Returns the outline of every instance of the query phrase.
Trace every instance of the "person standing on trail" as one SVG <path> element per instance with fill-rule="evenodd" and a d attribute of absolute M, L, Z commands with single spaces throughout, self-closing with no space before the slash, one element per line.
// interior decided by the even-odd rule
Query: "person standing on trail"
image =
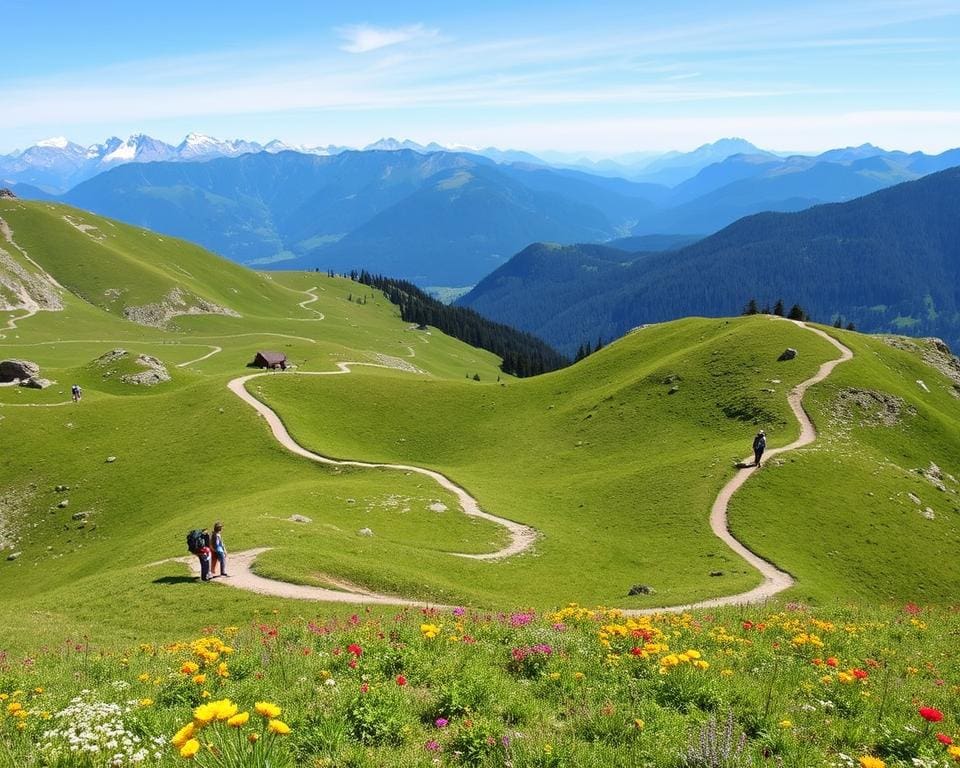
<path fill-rule="evenodd" d="M 755 457 L 755 461 L 754 466 L 759 467 L 760 465 L 762 456 L 766 446 L 765 430 L 760 430 L 755 437 L 753 443 L 753 449 Z"/>
<path fill-rule="evenodd" d="M 73 384 L 71 390 L 72 398 L 74 402 L 78 402 L 81 396 L 80 389 L 79 385 Z"/>
<path fill-rule="evenodd" d="M 220 572 L 221 576 L 228 577 L 225 569 L 226 565 L 226 552 L 222 537 L 223 524 L 218 520 L 214 525 L 210 543 L 212 551 L 211 572 L 211 576 L 215 575 L 219 563 Z"/>

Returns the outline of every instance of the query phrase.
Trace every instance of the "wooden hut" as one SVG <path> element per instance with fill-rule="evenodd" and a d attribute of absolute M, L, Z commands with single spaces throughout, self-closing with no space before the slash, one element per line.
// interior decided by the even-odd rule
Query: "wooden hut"
<path fill-rule="evenodd" d="M 257 351 L 251 367 L 286 370 L 287 365 L 287 360 L 285 354 L 281 352 L 269 351 Z"/>

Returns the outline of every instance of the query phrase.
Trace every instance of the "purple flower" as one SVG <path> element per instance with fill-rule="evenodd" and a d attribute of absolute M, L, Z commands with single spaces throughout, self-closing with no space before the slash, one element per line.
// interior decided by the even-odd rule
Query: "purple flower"
<path fill-rule="evenodd" d="M 454 616 L 455 616 L 459 617 L 464 615 L 466 610 L 462 607 L 455 607 L 452 612 Z"/>
<path fill-rule="evenodd" d="M 430 740 L 425 743 L 425 749 L 432 752 L 439 751 L 440 749 L 440 744 L 434 740 Z"/>
<path fill-rule="evenodd" d="M 445 718 L 440 717 L 435 720 L 435 726 L 440 729 L 444 728 L 448 725 L 449 721 Z"/>

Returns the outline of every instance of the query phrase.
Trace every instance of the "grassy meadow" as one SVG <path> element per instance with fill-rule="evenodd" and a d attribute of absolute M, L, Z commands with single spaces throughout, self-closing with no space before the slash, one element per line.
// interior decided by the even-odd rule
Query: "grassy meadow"
<path fill-rule="evenodd" d="M 382 296 L 348 280 L 316 273 L 252 273 L 190 245 L 60 206 L 0 200 L 14 242 L 0 246 L 28 274 L 46 270 L 62 287 L 63 311 L 0 313 L 0 356 L 33 359 L 54 385 L 42 391 L 0 386 L 0 764 L 48 766 L 175 765 L 189 758 L 203 765 L 782 766 L 947 766 L 957 727 L 960 673 L 955 652 L 960 454 L 957 367 L 927 342 L 893 341 L 828 328 L 856 354 L 804 399 L 820 435 L 812 446 L 771 459 L 732 499 L 732 530 L 746 545 L 791 573 L 798 583 L 773 605 L 631 619 L 607 609 L 562 608 L 570 602 L 629 609 L 669 606 L 748 590 L 760 578 L 709 532 L 709 507 L 762 426 L 772 447 L 789 443 L 799 434 L 786 394 L 837 352 L 827 341 L 793 324 L 763 316 L 727 319 L 692 318 L 639 329 L 567 369 L 523 381 L 500 373 L 496 357 L 436 332 L 412 330 Z M 539 535 L 531 550 L 499 562 L 457 557 L 497 550 L 508 541 L 503 527 L 461 514 L 453 496 L 426 478 L 402 471 L 324 466 L 293 455 L 276 444 L 260 417 L 225 387 L 263 349 L 281 350 L 301 372 L 333 371 L 340 362 L 369 363 L 344 376 L 272 374 L 248 381 L 248 390 L 275 410 L 301 445 L 335 458 L 429 466 L 461 484 L 491 513 L 535 527 Z M 436 609 L 361 609 L 270 598 L 196 580 L 186 565 L 185 533 L 220 519 L 230 552 L 268 546 L 253 565 L 262 577 L 326 587 L 342 582 L 439 605 Z M 223 306 L 232 312 L 177 315 L 155 328 L 123 319 L 126 306 L 170 308 L 172 291 L 184 309 Z M 163 361 L 172 379 L 151 388 L 123 383 L 141 352 Z M 109 367 L 96 361 L 119 346 L 131 356 Z M 81 404 L 69 402 L 74 382 L 85 389 Z M 800 351 L 793 361 L 776 361 L 785 346 Z M 648 585 L 650 594 L 627 597 L 632 585 Z M 934 724 L 919 709 L 944 716 Z"/>

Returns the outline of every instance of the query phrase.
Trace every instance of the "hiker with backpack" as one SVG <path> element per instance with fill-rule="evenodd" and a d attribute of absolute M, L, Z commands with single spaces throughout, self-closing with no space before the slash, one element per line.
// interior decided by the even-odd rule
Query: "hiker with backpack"
<path fill-rule="evenodd" d="M 226 566 L 226 552 L 222 537 L 223 524 L 218 520 L 214 525 L 211 541 L 212 557 L 211 572 L 211 576 L 216 575 L 218 563 L 220 570 L 220 575 L 224 577 L 229 577 L 225 570 Z"/>
<path fill-rule="evenodd" d="M 206 529 L 193 529 L 187 535 L 187 540 L 188 550 L 193 554 L 197 556 L 200 562 L 201 580 L 205 582 L 211 580 L 211 558 L 210 537 Z"/>
<path fill-rule="evenodd" d="M 753 449 L 755 457 L 755 466 L 759 468 L 762 456 L 766 446 L 765 430 L 760 430 L 755 437 L 753 443 Z"/>

